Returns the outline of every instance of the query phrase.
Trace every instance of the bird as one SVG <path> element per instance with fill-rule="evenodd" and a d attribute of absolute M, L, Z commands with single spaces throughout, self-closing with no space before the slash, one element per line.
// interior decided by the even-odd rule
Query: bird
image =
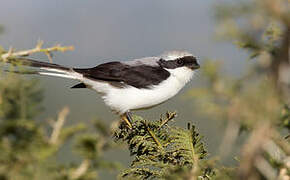
<path fill-rule="evenodd" d="M 192 54 L 186 51 L 168 51 L 159 56 L 147 57 L 125 61 L 112 61 L 101 64 L 91 68 L 75 68 L 64 66 L 58 64 L 45 62 L 22 57 L 11 59 L 7 62 L 12 63 L 16 61 L 25 66 L 32 67 L 35 71 L 27 71 L 27 73 L 49 76 L 59 77 L 78 80 L 79 83 L 70 88 L 86 88 L 91 89 L 100 94 L 105 104 L 110 107 L 111 110 L 120 116 L 122 120 L 124 120 L 129 128 L 132 129 L 132 118 L 131 111 L 151 108 L 156 106 L 165 102 L 174 96 L 191 80 L 194 75 L 196 70 L 200 68 L 197 58 Z"/>

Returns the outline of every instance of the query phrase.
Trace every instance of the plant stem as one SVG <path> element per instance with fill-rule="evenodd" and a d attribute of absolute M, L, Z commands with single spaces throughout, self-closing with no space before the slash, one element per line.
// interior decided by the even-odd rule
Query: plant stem
<path fill-rule="evenodd" d="M 147 130 L 151 136 L 158 146 L 159 147 L 163 150 L 163 146 L 161 144 L 158 140 L 154 133 L 153 133 L 149 127 L 147 127 Z"/>

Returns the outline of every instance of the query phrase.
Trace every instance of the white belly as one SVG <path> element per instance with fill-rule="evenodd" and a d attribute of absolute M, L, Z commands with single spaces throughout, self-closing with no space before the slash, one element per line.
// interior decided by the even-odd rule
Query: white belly
<path fill-rule="evenodd" d="M 147 108 L 160 104 L 166 101 L 171 98 L 179 92 L 184 85 L 180 83 L 177 79 L 173 77 L 169 77 L 169 78 L 159 85 L 149 89 L 138 89 L 134 87 L 131 86 L 127 88 L 122 89 L 118 88 L 112 88 L 107 94 L 103 96 L 104 102 L 114 110 L 120 113 L 123 113 L 129 110 L 133 110 Z"/>
<path fill-rule="evenodd" d="M 167 79 L 158 85 L 147 89 L 139 89 L 132 86 L 128 86 L 125 88 L 120 88 L 110 85 L 109 83 L 92 81 L 87 79 L 82 81 L 87 84 L 91 84 L 91 88 L 102 94 L 102 97 L 106 105 L 107 105 L 113 110 L 121 114 L 129 110 L 135 110 L 139 109 L 148 108 L 162 103 L 166 101 L 171 98 L 178 93 L 191 78 L 194 72 L 189 72 L 187 75 L 188 78 L 180 78 L 172 75 Z"/>

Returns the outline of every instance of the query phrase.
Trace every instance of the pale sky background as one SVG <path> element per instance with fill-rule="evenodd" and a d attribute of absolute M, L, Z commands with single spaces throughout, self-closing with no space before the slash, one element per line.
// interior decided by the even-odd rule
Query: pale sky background
<path fill-rule="evenodd" d="M 68 66 L 87 67 L 112 60 L 124 60 L 149 56 L 157 56 L 168 50 L 187 50 L 199 57 L 202 65 L 204 58 L 208 57 L 224 61 L 224 70 L 233 75 L 239 75 L 246 63 L 246 55 L 230 44 L 214 40 L 214 33 L 216 25 L 213 16 L 213 4 L 219 1 L 201 0 L 148 0 L 144 1 L 128 0 L 116 1 L 108 0 L 2 0 L 0 10 L 0 24 L 4 25 L 5 31 L 0 37 L 0 42 L 6 49 L 12 46 L 17 49 L 27 49 L 35 46 L 38 39 L 44 40 L 46 46 L 51 46 L 58 43 L 65 45 L 74 45 L 75 51 L 63 53 L 56 53 L 53 62 Z M 87 122 L 96 117 L 109 123 L 117 119 L 104 104 L 99 96 L 89 90 L 73 90 L 68 87 L 74 85 L 75 81 L 49 77 L 40 77 L 41 83 L 45 91 L 44 107 L 46 111 L 38 118 L 42 120 L 54 116 L 62 107 L 68 105 L 71 110 L 67 124 L 72 124 L 80 121 Z M 137 113 L 149 119 L 158 119 L 160 114 L 170 110 L 176 110 L 180 113 L 176 121 L 177 125 L 185 127 L 187 122 L 195 123 L 202 135 L 203 133 L 210 154 L 215 154 L 219 143 L 222 137 L 222 124 L 215 121 L 210 121 L 197 117 L 192 104 L 192 99 L 188 99 L 185 95 L 188 90 L 198 85 L 198 75 L 181 93 L 166 103 L 153 109 Z M 128 164 L 129 152 L 119 152 L 118 154 L 109 152 L 110 159 L 116 159 Z M 65 153 L 60 153 L 61 158 L 72 159 Z M 33 56 L 42 60 L 47 61 L 46 56 Z"/>

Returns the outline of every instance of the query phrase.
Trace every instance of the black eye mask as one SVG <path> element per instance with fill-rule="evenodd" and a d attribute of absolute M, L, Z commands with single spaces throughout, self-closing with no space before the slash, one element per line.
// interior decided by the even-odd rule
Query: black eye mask
<path fill-rule="evenodd" d="M 169 69 L 174 69 L 180 67 L 184 67 L 184 66 L 188 67 L 192 69 L 197 69 L 199 68 L 199 64 L 197 62 L 196 58 L 192 56 L 185 56 L 185 57 L 174 59 L 176 60 L 171 60 L 167 61 L 161 58 L 158 63 L 161 67 Z"/>

